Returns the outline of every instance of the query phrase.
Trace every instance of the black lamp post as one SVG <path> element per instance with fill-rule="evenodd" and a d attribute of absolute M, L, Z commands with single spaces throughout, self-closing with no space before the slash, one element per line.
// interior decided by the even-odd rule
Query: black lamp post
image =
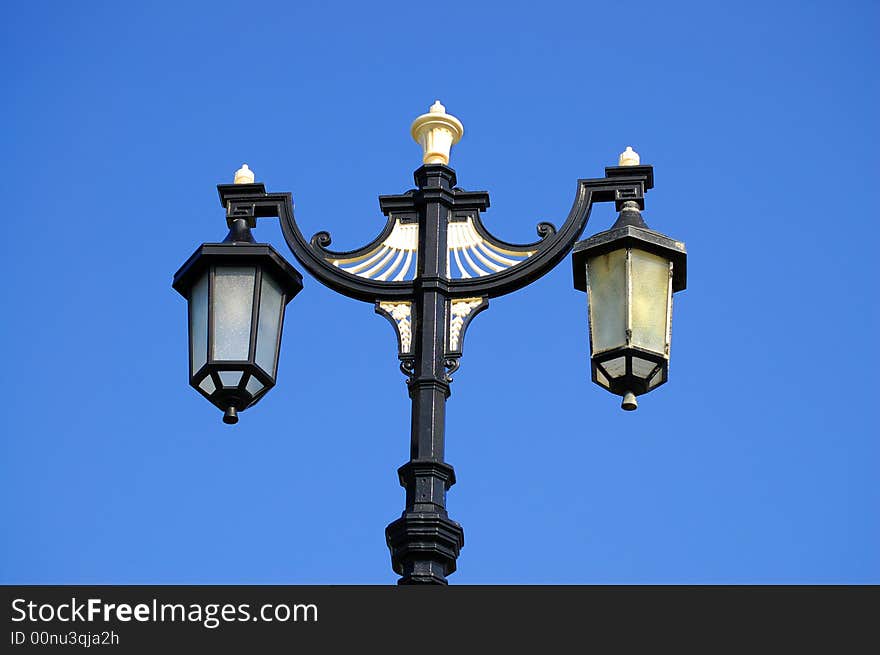
<path fill-rule="evenodd" d="M 489 193 L 465 191 L 456 186 L 456 172 L 448 166 L 450 147 L 462 137 L 463 127 L 438 101 L 412 124 L 412 135 L 424 150 L 423 164 L 414 174 L 416 187 L 400 195 L 380 196 L 379 204 L 388 221 L 380 235 L 364 248 L 346 252 L 331 251 L 327 231 L 306 240 L 295 222 L 290 193 L 268 193 L 245 166 L 236 173 L 235 184 L 217 186 L 231 232 L 223 244 L 204 244 L 175 275 L 173 287 L 190 301 L 191 384 L 224 412 L 224 421 L 232 423 L 274 385 L 284 306 L 302 287 L 300 275 L 269 245 L 253 243 L 250 231 L 258 217 L 279 217 L 286 242 L 298 261 L 321 283 L 342 294 L 370 303 L 396 327 L 401 372 L 405 373 L 412 404 L 410 461 L 398 470 L 401 485 L 407 490 L 404 514 L 385 529 L 398 584 L 445 584 L 464 542 L 461 526 L 447 516 L 446 491 L 456 482 L 453 468 L 444 461 L 445 409 L 453 373 L 458 367 L 466 328 L 475 315 L 488 307 L 489 299 L 518 290 L 546 274 L 573 249 L 575 287 L 588 292 L 592 379 L 623 399 L 623 409 L 635 409 L 635 398 L 668 380 L 672 292 L 685 289 L 685 246 L 647 228 L 641 217 L 645 192 L 653 186 L 653 167 L 639 165 L 638 156 L 628 148 L 617 167 L 608 167 L 604 178 L 579 180 L 574 205 L 559 231 L 550 223 L 538 224 L 539 241 L 521 246 L 498 240 L 485 229 L 479 216 L 489 205 Z M 621 216 L 612 229 L 577 244 L 595 202 L 615 202 Z"/>

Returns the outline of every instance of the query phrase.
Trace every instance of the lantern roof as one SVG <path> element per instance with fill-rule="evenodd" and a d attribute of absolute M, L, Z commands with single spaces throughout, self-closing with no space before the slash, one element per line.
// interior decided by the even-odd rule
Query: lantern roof
<path fill-rule="evenodd" d="M 685 290 L 687 273 L 685 244 L 648 228 L 631 225 L 625 225 L 607 230 L 575 244 L 572 258 L 575 289 L 586 291 L 586 265 L 587 259 L 623 248 L 637 248 L 661 256 L 673 262 L 673 292 Z"/>
<path fill-rule="evenodd" d="M 226 266 L 247 265 L 256 265 L 268 270 L 280 285 L 285 293 L 285 302 L 289 302 L 303 287 L 301 274 L 290 264 L 269 244 L 263 244 L 236 242 L 202 244 L 174 275 L 172 287 L 185 297 L 188 297 L 190 288 L 210 265 L 217 264 Z"/>

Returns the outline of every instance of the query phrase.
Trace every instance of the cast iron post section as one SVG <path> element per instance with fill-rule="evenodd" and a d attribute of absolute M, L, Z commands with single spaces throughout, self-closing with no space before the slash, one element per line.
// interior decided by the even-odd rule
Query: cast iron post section
<path fill-rule="evenodd" d="M 386 534 L 394 571 L 402 576 L 397 584 L 447 584 L 446 576 L 456 570 L 456 559 L 463 544 L 463 530 L 459 524 L 449 519 L 446 507 L 446 492 L 455 482 L 453 467 L 444 462 L 445 408 L 450 391 L 444 358 L 448 325 L 449 285 L 447 266 L 447 226 L 454 203 L 456 177 L 454 171 L 445 165 L 431 164 L 420 167 L 414 174 L 418 188 L 412 199 L 416 207 L 419 225 L 417 270 L 413 292 L 413 335 L 414 355 L 413 372 L 408 384 L 412 404 L 410 461 L 399 469 L 400 483 L 406 490 L 406 505 L 402 516 L 387 527 Z"/>

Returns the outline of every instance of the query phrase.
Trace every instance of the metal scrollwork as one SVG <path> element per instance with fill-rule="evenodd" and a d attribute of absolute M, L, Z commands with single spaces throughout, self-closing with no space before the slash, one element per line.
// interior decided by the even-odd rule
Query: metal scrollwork
<path fill-rule="evenodd" d="M 376 304 L 376 312 L 386 317 L 394 326 L 396 330 L 398 338 L 398 351 L 401 356 L 412 352 L 412 303 L 407 301 L 405 302 L 385 302 L 381 301 Z"/>
<path fill-rule="evenodd" d="M 415 357 L 402 357 L 400 360 L 399 369 L 407 378 L 407 384 L 411 383 L 415 374 Z"/>

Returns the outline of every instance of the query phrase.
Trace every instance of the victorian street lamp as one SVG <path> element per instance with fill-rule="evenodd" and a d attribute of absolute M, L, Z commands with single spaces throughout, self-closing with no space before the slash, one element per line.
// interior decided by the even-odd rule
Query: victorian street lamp
<path fill-rule="evenodd" d="M 173 287 L 189 300 L 190 384 L 225 413 L 223 421 L 232 425 L 238 421 L 237 413 L 255 404 L 275 384 L 285 306 L 302 288 L 301 275 L 268 244 L 255 244 L 249 228 L 255 226 L 255 216 L 240 218 L 231 215 L 228 219 L 230 231 L 223 243 L 202 244 L 174 276 Z M 221 194 L 235 195 L 236 185 L 221 185 Z"/>
<path fill-rule="evenodd" d="M 469 322 L 494 298 L 516 291 L 546 274 L 572 250 L 575 287 L 588 293 L 592 380 L 623 399 L 623 409 L 636 409 L 636 397 L 667 381 L 668 374 L 672 292 L 685 289 L 686 257 L 684 245 L 647 228 L 641 216 L 645 192 L 653 187 L 653 167 L 639 164 L 638 155 L 628 147 L 617 166 L 606 168 L 604 178 L 579 180 L 572 210 L 558 231 L 551 223 L 539 223 L 537 242 L 521 245 L 504 242 L 487 232 L 479 216 L 490 205 L 488 192 L 461 190 L 449 162 L 450 148 L 463 136 L 463 125 L 437 102 L 411 125 L 412 136 L 423 148 L 423 165 L 414 172 L 416 187 L 400 195 L 379 196 L 379 205 L 388 222 L 377 238 L 362 248 L 345 252 L 329 250 L 331 235 L 321 231 L 307 241 L 296 223 L 290 193 L 268 193 L 245 165 L 235 175 L 234 184 L 217 186 L 231 232 L 222 244 L 204 244 L 175 275 L 173 286 L 190 301 L 190 384 L 222 410 L 227 423 L 262 397 L 275 383 L 284 307 L 301 288 L 301 277 L 270 245 L 254 243 L 250 233 L 258 217 L 279 217 L 285 241 L 297 259 L 322 285 L 350 297 L 369 303 L 396 328 L 399 361 L 412 400 L 410 461 L 397 470 L 406 494 L 405 512 L 386 528 L 386 539 L 400 584 L 446 584 L 463 544 L 463 530 L 446 511 L 446 491 L 456 482 L 453 468 L 444 461 L 445 407 Z M 620 215 L 612 229 L 578 243 L 595 202 L 614 202 Z"/>
<path fill-rule="evenodd" d="M 601 386 L 623 397 L 622 408 L 629 411 L 637 409 L 636 396 L 646 393 L 667 381 L 671 335 L 672 293 L 686 288 L 686 254 L 684 245 L 648 228 L 640 214 L 645 199 L 628 199 L 625 195 L 618 198 L 619 218 L 611 228 L 575 245 L 572 257 L 575 287 L 588 293 L 592 380 Z M 621 167 L 606 170 L 606 175 L 613 177 L 642 170 L 646 177 L 645 190 L 653 187 L 653 174 L 649 167 L 639 166 L 639 156 L 628 147 L 621 157 Z"/>

